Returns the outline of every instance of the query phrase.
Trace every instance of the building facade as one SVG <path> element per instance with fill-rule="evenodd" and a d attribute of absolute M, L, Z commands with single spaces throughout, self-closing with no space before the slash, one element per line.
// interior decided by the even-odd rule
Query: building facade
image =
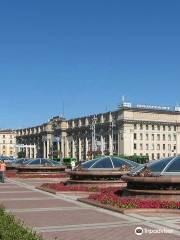
<path fill-rule="evenodd" d="M 2 156 L 6 156 L 11 157 L 16 156 L 16 132 L 10 129 L 6 129 L 4 130 L 0 130 L 0 155 Z"/>
<path fill-rule="evenodd" d="M 35 146 L 33 156 L 36 157 L 43 157 L 48 158 L 52 156 L 63 157 L 75 157 L 78 159 L 90 159 L 94 153 L 103 154 L 101 155 L 108 154 L 125 155 L 130 156 L 134 155 L 149 156 L 149 160 L 163 158 L 180 154 L 180 108 L 171 109 L 166 107 L 147 106 L 143 105 L 133 106 L 129 103 L 123 103 L 117 111 L 109 112 L 67 120 L 65 118 L 57 117 L 52 118 L 50 121 L 41 125 L 24 129 L 20 129 L 16 131 L 17 144 L 31 145 Z"/>

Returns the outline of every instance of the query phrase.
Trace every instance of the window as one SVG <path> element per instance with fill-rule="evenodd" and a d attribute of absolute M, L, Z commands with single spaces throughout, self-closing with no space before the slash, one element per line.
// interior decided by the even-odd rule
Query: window
<path fill-rule="evenodd" d="M 157 140 L 160 141 L 160 134 L 157 134 Z"/>
<path fill-rule="evenodd" d="M 163 158 L 165 158 L 165 153 L 163 153 Z"/>
<path fill-rule="evenodd" d="M 10 144 L 12 144 L 12 140 L 10 140 Z"/>
<path fill-rule="evenodd" d="M 160 150 L 160 144 L 157 144 L 157 150 Z"/>
<path fill-rule="evenodd" d="M 165 141 L 166 140 L 165 135 L 164 133 L 163 135 L 163 141 Z"/>
<path fill-rule="evenodd" d="M 147 126 L 146 124 L 146 130 L 150 129 L 149 128 L 148 124 Z"/>
<path fill-rule="evenodd" d="M 4 150 L 6 148 L 4 144 L 3 147 Z"/>
<path fill-rule="evenodd" d="M 160 159 L 160 154 L 158 152 L 157 157 L 157 159 Z"/>
<path fill-rule="evenodd" d="M 158 124 L 157 128 L 159 132 L 160 130 L 160 126 Z"/>
<path fill-rule="evenodd" d="M 134 144 L 134 150 L 138 149 L 137 148 L 137 144 Z"/>
<path fill-rule="evenodd" d="M 152 153 L 152 160 L 154 160 L 154 153 Z"/>
<path fill-rule="evenodd" d="M 3 135 L 3 138 L 5 138 L 5 135 Z"/>
<path fill-rule="evenodd" d="M 163 144 L 163 150 L 165 150 L 165 144 Z"/>
<path fill-rule="evenodd" d="M 137 129 L 137 124 L 134 124 L 134 129 Z"/>
<path fill-rule="evenodd" d="M 168 137 L 168 141 L 171 141 L 171 135 L 169 133 Z"/>
<path fill-rule="evenodd" d="M 12 135 L 10 135 L 10 139 L 12 139 Z"/>
<path fill-rule="evenodd" d="M 143 150 L 143 144 L 140 144 L 140 150 Z"/>
<path fill-rule="evenodd" d="M 146 150 L 149 150 L 149 144 L 146 144 Z"/>
<path fill-rule="evenodd" d="M 154 125 L 152 125 L 152 130 L 154 130 Z"/>
<path fill-rule="evenodd" d="M 171 148 L 171 144 L 168 144 L 168 149 L 170 152 Z"/>
<path fill-rule="evenodd" d="M 143 130 L 143 126 L 144 125 L 140 124 L 140 129 Z"/>
<path fill-rule="evenodd" d="M 154 140 L 154 134 L 152 134 L 152 140 Z"/>
<path fill-rule="evenodd" d="M 152 150 L 154 150 L 154 144 L 152 144 Z"/>
<path fill-rule="evenodd" d="M 137 138 L 137 134 L 135 132 L 134 134 L 134 140 L 138 139 Z"/>
<path fill-rule="evenodd" d="M 168 126 L 168 131 L 171 131 L 171 126 Z"/>
<path fill-rule="evenodd" d="M 146 135 L 146 140 L 148 140 L 149 139 L 149 135 L 147 133 Z"/>
<path fill-rule="evenodd" d="M 5 144 L 5 140 L 3 140 L 3 144 Z"/>
<path fill-rule="evenodd" d="M 163 126 L 163 131 L 167 130 L 166 129 L 166 126 Z"/>
<path fill-rule="evenodd" d="M 176 131 L 176 126 L 174 126 L 174 131 Z"/>
<path fill-rule="evenodd" d="M 173 135 L 174 141 L 176 141 L 176 134 Z"/>
<path fill-rule="evenodd" d="M 143 134 L 141 132 L 140 136 L 140 140 L 143 140 Z"/>

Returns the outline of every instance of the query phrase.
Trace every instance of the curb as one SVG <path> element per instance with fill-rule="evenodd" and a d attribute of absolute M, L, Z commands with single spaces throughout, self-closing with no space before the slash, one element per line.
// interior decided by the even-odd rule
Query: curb
<path fill-rule="evenodd" d="M 123 214 L 134 213 L 146 212 L 165 213 L 170 213 L 179 214 L 180 212 L 180 210 L 178 209 L 164 209 L 150 208 L 128 209 L 124 209 L 111 206 L 110 206 L 103 204 L 99 203 L 96 201 L 85 198 L 79 198 L 78 201 L 84 203 L 94 206 L 99 207 L 104 209 L 109 210 Z"/>

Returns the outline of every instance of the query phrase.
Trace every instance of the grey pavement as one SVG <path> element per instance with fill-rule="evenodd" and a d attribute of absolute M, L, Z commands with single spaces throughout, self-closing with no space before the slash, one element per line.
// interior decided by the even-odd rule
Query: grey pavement
<path fill-rule="evenodd" d="M 61 180 L 43 179 L 23 180 L 7 179 L 5 184 L 0 184 L 0 202 L 4 204 L 8 211 L 12 212 L 17 218 L 25 222 L 26 225 L 42 235 L 44 239 L 77 240 L 110 240 L 114 239 L 118 240 L 122 239 L 135 240 L 142 239 L 159 240 L 163 239 L 172 240 L 180 239 L 180 215 L 174 214 L 161 214 L 151 213 L 129 214 L 125 215 L 85 204 L 77 201 L 77 198 L 82 194 L 70 194 L 62 193 L 55 195 L 35 189 L 35 186 L 39 185 L 44 182 L 56 182 Z M 135 235 L 135 229 L 140 226 L 144 231 L 142 235 Z"/>

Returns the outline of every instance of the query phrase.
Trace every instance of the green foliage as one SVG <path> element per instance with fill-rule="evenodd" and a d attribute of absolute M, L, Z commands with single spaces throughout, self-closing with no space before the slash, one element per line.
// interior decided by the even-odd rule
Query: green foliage
<path fill-rule="evenodd" d="M 6 212 L 4 208 L 5 207 L 0 206 L 0 239 L 5 240 L 42 240 L 42 237 L 37 235 L 36 233 L 32 231 L 25 227 L 23 223 L 19 220 L 16 220 L 14 216 L 13 215 Z"/>
<path fill-rule="evenodd" d="M 20 158 L 25 158 L 26 157 L 26 153 L 22 151 L 21 151 L 17 153 L 19 159 Z"/>
<path fill-rule="evenodd" d="M 149 157 L 147 156 L 141 156 L 135 155 L 129 156 L 123 155 L 119 155 L 119 157 L 134 161 L 135 162 L 142 164 L 149 162 Z"/>

